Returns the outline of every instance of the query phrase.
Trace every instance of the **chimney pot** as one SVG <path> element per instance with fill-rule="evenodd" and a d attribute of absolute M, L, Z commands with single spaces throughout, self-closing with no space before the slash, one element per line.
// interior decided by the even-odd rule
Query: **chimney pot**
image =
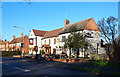
<path fill-rule="evenodd" d="M 4 40 L 7 41 L 7 39 Z"/>
<path fill-rule="evenodd" d="M 17 38 L 15 37 L 17 36 L 13 36 L 13 39 Z"/>
<path fill-rule="evenodd" d="M 22 32 L 20 35 L 22 38 L 24 36 Z"/>
<path fill-rule="evenodd" d="M 68 26 L 66 25 L 70 24 L 70 21 L 66 19 L 64 22 L 64 26 Z"/>

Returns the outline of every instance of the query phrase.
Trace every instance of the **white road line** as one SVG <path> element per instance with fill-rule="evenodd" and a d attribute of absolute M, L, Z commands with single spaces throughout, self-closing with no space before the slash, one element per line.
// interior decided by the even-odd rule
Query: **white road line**
<path fill-rule="evenodd" d="M 4 64 L 10 66 L 11 66 L 17 69 L 21 70 L 25 72 L 30 72 L 31 70 L 26 69 L 22 69 L 18 67 L 10 65 L 11 64 Z"/>

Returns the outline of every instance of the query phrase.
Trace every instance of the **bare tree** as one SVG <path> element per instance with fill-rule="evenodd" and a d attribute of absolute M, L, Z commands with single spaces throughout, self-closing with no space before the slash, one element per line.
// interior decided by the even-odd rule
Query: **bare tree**
<path fill-rule="evenodd" d="M 98 25 L 101 31 L 103 40 L 108 44 L 108 48 L 110 44 L 110 46 L 111 46 L 113 50 L 110 50 L 108 54 L 109 56 L 110 61 L 119 62 L 120 62 L 120 58 L 119 55 L 120 53 L 118 49 L 119 48 L 118 41 L 116 41 L 116 39 L 118 36 L 118 19 L 114 17 L 111 16 L 109 17 L 105 20 L 104 17 L 102 20 L 98 21 Z"/>

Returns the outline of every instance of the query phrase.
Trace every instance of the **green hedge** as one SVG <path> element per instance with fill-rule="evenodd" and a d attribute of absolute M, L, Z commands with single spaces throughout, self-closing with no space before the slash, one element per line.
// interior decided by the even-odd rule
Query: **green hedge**
<path fill-rule="evenodd" d="M 44 50 L 40 50 L 40 54 L 44 54 Z"/>
<path fill-rule="evenodd" d="M 20 51 L 2 51 L 2 56 L 11 56 L 16 55 L 20 55 Z"/>
<path fill-rule="evenodd" d="M 108 55 L 106 54 L 90 54 L 90 60 L 107 60 Z"/>

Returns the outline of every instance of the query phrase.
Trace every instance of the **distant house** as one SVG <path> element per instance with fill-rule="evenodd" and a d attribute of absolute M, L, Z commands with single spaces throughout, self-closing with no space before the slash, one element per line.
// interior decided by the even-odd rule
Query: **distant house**
<path fill-rule="evenodd" d="M 6 40 L 2 41 L 4 40 L 0 40 L 0 51 L 9 51 L 9 41 Z"/>
<path fill-rule="evenodd" d="M 62 28 L 57 29 L 50 31 L 43 31 L 41 32 L 41 30 L 36 30 L 40 32 L 41 33 L 37 33 L 40 34 L 42 33 L 44 35 L 40 36 L 39 37 L 39 41 L 36 42 L 36 44 L 34 39 L 32 43 L 33 45 L 33 42 L 35 47 L 35 44 L 41 48 L 38 50 L 42 50 L 43 49 L 46 55 L 47 54 L 62 54 L 60 53 L 65 52 L 69 57 L 69 53 L 70 51 L 73 55 L 74 54 L 73 50 L 65 49 L 64 48 L 65 39 L 69 37 L 68 36 L 72 33 L 70 32 L 75 28 L 77 31 L 78 32 L 82 33 L 91 44 L 92 45 L 88 47 L 86 51 L 86 53 L 83 53 L 81 50 L 81 48 L 79 52 L 80 52 L 80 55 L 78 56 L 83 57 L 86 55 L 90 54 L 91 51 L 95 53 L 100 54 L 105 53 L 105 49 L 101 47 L 101 32 L 98 27 L 93 18 L 90 18 L 88 19 L 74 23 L 71 24 L 69 20 L 65 20 L 64 23 L 64 27 Z M 35 34 L 35 33 L 32 29 L 32 32 L 31 32 L 29 37 L 36 39 Z M 32 37 L 30 36 L 33 35 Z"/>
<path fill-rule="evenodd" d="M 29 48 L 29 40 L 28 36 L 23 36 L 25 35 L 21 34 L 21 37 L 17 37 L 17 39 L 14 35 L 12 40 L 9 45 L 9 46 L 12 52 L 13 51 L 22 51 L 24 53 L 28 53 L 29 51 L 28 46 Z"/>

